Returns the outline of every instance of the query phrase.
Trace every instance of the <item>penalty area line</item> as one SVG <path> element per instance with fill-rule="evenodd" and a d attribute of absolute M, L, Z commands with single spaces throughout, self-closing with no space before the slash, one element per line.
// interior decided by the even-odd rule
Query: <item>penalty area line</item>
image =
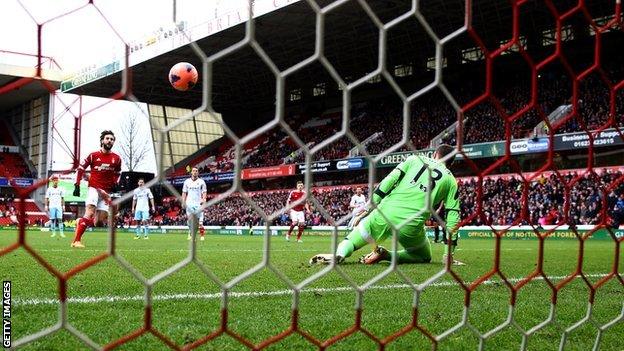
<path fill-rule="evenodd" d="M 188 253 L 190 249 L 125 249 L 117 247 L 115 251 L 120 253 L 127 252 L 179 252 Z M 66 249 L 37 249 L 36 252 L 98 252 L 102 253 L 108 250 L 106 248 L 100 249 L 79 249 L 79 250 L 72 248 L 68 248 Z M 230 252 L 234 253 L 239 252 L 253 252 L 264 253 L 264 249 L 261 248 L 257 249 L 214 249 L 196 249 L 195 252 Z M 296 248 L 292 249 L 271 249 L 271 252 L 319 252 L 315 249 L 307 249 Z"/>
<path fill-rule="evenodd" d="M 110 296 L 99 296 L 69 297 L 66 302 L 79 304 L 129 302 L 138 301 L 145 301 L 145 295 L 123 296 L 108 295 Z M 151 296 L 153 301 L 186 300 L 215 300 L 222 298 L 222 293 L 210 293 L 206 294 L 192 293 L 180 293 L 178 294 L 160 294 Z M 274 291 L 236 292 L 229 292 L 229 298 L 244 298 L 267 297 L 285 296 L 292 295 L 292 290 L 276 290 Z M 13 298 L 13 306 L 30 306 L 53 305 L 59 303 L 59 299 L 41 298 Z M 350 291 L 354 291 L 354 288 L 350 286 L 341 286 L 343 287 L 323 288 L 303 289 L 301 293 L 332 293 Z M 390 284 L 386 285 L 377 285 L 369 287 L 366 291 L 375 290 L 387 290 L 411 288 L 406 284 Z M 459 285 L 453 281 L 443 281 L 441 282 L 434 282 L 426 287 L 449 287 Z M 500 280 L 489 280 L 482 283 L 482 285 L 490 285 L 501 284 Z M 585 277 L 598 278 L 602 278 L 608 274 L 586 274 Z M 523 277 L 507 279 L 511 283 L 515 283 L 520 281 L 526 277 Z M 556 276 L 548 278 L 554 281 L 566 278 L 566 276 Z M 530 282 L 545 280 L 541 277 L 536 277 Z M 470 282 L 465 282 L 466 285 L 470 285 Z"/>

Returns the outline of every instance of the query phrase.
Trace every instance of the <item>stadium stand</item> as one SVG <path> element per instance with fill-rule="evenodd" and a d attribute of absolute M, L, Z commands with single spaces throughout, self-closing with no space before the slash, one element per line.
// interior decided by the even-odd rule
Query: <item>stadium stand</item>
<path fill-rule="evenodd" d="M 0 198 L 0 226 L 6 226 L 17 225 L 18 219 L 19 198 L 13 198 L 13 196 L 8 196 Z M 33 199 L 26 199 L 25 203 L 26 225 L 42 225 L 48 221 L 48 215 L 40 210 L 36 203 Z"/>
<path fill-rule="evenodd" d="M 198 110 L 218 111 L 221 123 L 239 136 L 252 132 L 275 116 L 286 116 L 286 122 L 308 147 L 319 145 L 342 129 L 342 105 L 351 112 L 349 129 L 371 155 L 387 151 L 406 135 L 410 149 L 421 149 L 461 119 L 449 103 L 452 98 L 467 109 L 457 138 L 450 132 L 442 138 L 464 152 L 460 182 L 463 225 L 568 225 L 571 252 L 544 250 L 548 233 L 532 242 L 514 242 L 519 250 L 502 249 L 500 231 L 481 228 L 492 240 L 464 243 L 457 257 L 468 262 L 466 269 L 455 267 L 451 246 L 440 263 L 441 248 L 437 248 L 431 264 L 422 268 L 360 269 L 353 266 L 314 272 L 304 265 L 313 245 L 301 250 L 271 244 L 273 232 L 263 231 L 263 238 L 224 237 L 237 245 L 234 250 L 212 243 L 199 251 L 192 240 L 186 257 L 181 235 L 161 235 L 138 246 L 114 231 L 88 233 L 89 255 L 66 254 L 67 245 L 20 230 L 15 243 L 10 238 L 0 255 L 15 268 L 7 279 L 15 282 L 16 323 L 15 349 L 32 342 L 32 349 L 78 348 L 74 341 L 92 349 L 157 349 L 156 345 L 173 349 L 215 348 L 282 349 L 464 349 L 478 341 L 478 349 L 513 349 L 507 341 L 514 338 L 520 349 L 555 346 L 583 349 L 617 347 L 624 314 L 620 312 L 623 281 L 619 270 L 621 234 L 604 233 L 609 221 L 621 223 L 624 213 L 621 139 L 596 152 L 593 146 L 559 150 L 551 142 L 534 154 L 512 153 L 510 145 L 469 155 L 466 144 L 529 136 L 546 114 L 571 104 L 578 115 L 546 133 L 572 132 L 621 125 L 621 111 L 612 112 L 624 81 L 615 86 L 603 82 L 609 56 L 621 65 L 621 1 L 469 2 L 422 4 L 403 1 L 294 1 L 282 12 L 242 24 L 246 7 L 250 19 L 262 1 L 249 1 L 238 15 L 237 28 L 223 28 L 216 6 L 214 28 L 209 22 L 209 38 L 188 34 L 194 45 L 156 50 L 159 41 L 186 30 L 186 25 L 158 32 L 128 48 L 105 67 L 93 66 L 62 83 L 62 92 L 147 102 L 155 145 L 159 182 L 162 168 L 178 165 L 165 176 L 182 176 L 194 165 L 204 173 L 232 171 L 233 160 L 247 168 L 300 162 L 310 155 L 279 127 L 259 134 L 235 155 L 234 144 L 217 129 L 208 143 L 199 140 L 208 123 L 197 123 Z M 293 181 L 305 171 L 287 166 L 289 179 L 247 179 L 234 185 L 244 194 L 230 196 L 206 209 L 206 225 L 259 225 L 264 220 L 247 202 L 253 201 L 266 213 L 278 215 L 270 224 L 287 224 L 289 220 L 282 212 Z M 367 169 L 350 170 L 348 160 L 339 168 L 342 179 L 334 183 L 325 172 L 307 169 L 305 180 L 316 185 L 310 193 L 319 203 L 308 218 L 308 225 L 333 224 L 349 215 L 348 200 Z M 21 123 L 22 136 L 15 143 L 32 146 L 25 160 L 44 176 L 54 160 L 42 157 L 53 126 L 33 123 L 35 117 L 55 122 L 51 111 L 33 103 L 28 115 L 25 106 L 10 118 Z M 178 94 L 166 83 L 164 68 L 182 59 L 202 68 L 202 79 L 194 90 Z M 186 224 L 186 212 L 176 198 L 160 198 L 171 186 L 159 186 L 155 225 Z M 402 105 L 395 96 L 398 89 L 419 87 L 419 83 L 434 89 L 414 100 L 409 114 L 409 131 L 404 129 Z M 313 160 L 342 159 L 352 152 L 354 144 L 344 136 L 311 156 Z M 6 80 L 0 95 L 7 95 L 30 83 L 47 83 L 38 68 L 35 76 Z M 541 69 L 551 64 L 573 65 L 583 53 L 593 73 L 572 68 L 569 74 Z M 49 33 L 50 22 L 79 13 L 80 7 L 40 22 L 19 2 L 40 32 Z M 74 129 L 74 162 L 80 157 L 82 109 L 81 103 Z M 103 4 L 88 2 L 122 41 Z M 334 251 L 339 233 L 333 232 L 329 249 L 324 236 L 306 242 Z M 30 198 L 20 215 L 45 220 Z M 508 118 L 526 104 L 537 90 L 537 106 L 517 118 Z M 16 203 L 12 198 L 0 207 L 14 224 Z M 394 154 L 378 173 L 382 176 L 405 155 Z M 599 228 L 607 238 L 603 244 L 586 243 Z M 613 155 L 615 168 L 597 169 L 600 159 Z M 37 36 L 38 61 L 51 36 Z M 117 218 L 119 226 L 133 222 L 127 207 Z M 209 182 L 212 199 L 229 184 Z M 583 238 L 573 226 L 598 223 Z M 171 107 L 192 109 L 192 115 L 164 112 Z M 527 77 L 518 80 L 517 61 L 524 61 Z M 59 86 L 48 83 L 42 87 L 49 99 Z M 539 89 L 526 80 L 540 72 Z M 110 262 L 118 275 L 101 274 Z M 174 1 L 173 20 L 183 13 Z M 30 262 L 16 260 L 18 249 Z M 54 308 L 41 315 L 43 303 Z M 430 195 L 434 185 L 420 187 Z M 52 300 L 49 287 L 59 287 Z M 322 85 L 323 97 L 314 93 Z M 35 134 L 41 140 L 32 148 Z"/>
<path fill-rule="evenodd" d="M 6 121 L 2 121 L 0 124 L 3 128 L 0 128 L 0 145 L 6 146 L 4 148 L 0 148 L 0 177 L 6 177 L 10 178 L 17 177 L 32 177 L 32 174 L 20 154 L 14 152 L 10 152 L 6 147 L 11 146 L 15 146 L 13 139 L 9 133 L 7 123 Z"/>
<path fill-rule="evenodd" d="M 13 198 L 9 196 L 0 198 L 0 226 L 7 226 L 17 223 L 16 210 L 13 203 Z"/>
<path fill-rule="evenodd" d="M 2 152 L 0 155 L 0 164 L 2 164 L 0 176 L 5 177 L 24 177 L 31 178 L 32 174 L 25 163 L 21 156 L 18 154 L 7 152 Z"/>
<path fill-rule="evenodd" d="M 620 185 L 617 189 L 608 192 L 605 199 L 605 189 L 612 182 L 622 176 L 622 170 L 603 169 L 595 173 L 583 173 L 583 170 L 574 170 L 562 172 L 560 177 L 553 173 L 547 176 L 542 175 L 537 179 L 528 184 L 528 202 L 526 210 L 527 220 L 521 220 L 521 200 L 524 184 L 518 176 L 486 178 L 483 183 L 482 199 L 483 203 L 483 216 L 477 216 L 469 223 L 473 225 L 502 225 L 521 224 L 542 225 L 565 224 L 599 224 L 602 220 L 602 205 L 606 205 L 605 214 L 613 216 L 615 203 L 620 195 L 624 193 L 624 186 Z M 460 189 L 460 196 L 462 200 L 462 216 L 468 217 L 476 210 L 478 184 L 476 179 L 462 179 Z M 570 189 L 570 207 L 566 222 L 564 210 L 564 182 L 570 184 L 572 180 L 579 178 Z"/>
<path fill-rule="evenodd" d="M 556 133 L 565 133 L 578 132 L 586 130 L 596 130 L 607 122 L 609 118 L 609 111 L 605 107 L 609 106 L 609 93 L 606 85 L 595 75 L 591 75 L 579 84 L 579 96 L 580 106 L 577 116 L 573 117 L 556 131 Z M 492 104 L 481 104 L 466 114 L 465 143 L 474 143 L 501 140 L 505 139 L 505 131 L 504 120 Z M 546 116 L 560 106 L 568 103 L 572 93 L 568 78 L 562 74 L 556 74 L 552 72 L 541 77 L 541 88 L 538 98 L 540 108 Z M 520 110 L 530 99 L 528 86 L 517 85 L 509 88 L 501 98 L 501 102 L 506 114 L 510 115 Z M 530 131 L 542 120 L 535 110 L 530 110 L 512 125 L 513 138 L 531 137 Z M 616 119 L 619 126 L 624 125 L 624 119 L 621 119 L 624 96 L 619 93 L 616 97 L 617 114 Z M 613 69 L 609 71 L 609 75 L 615 75 L 620 74 L 620 70 Z"/>
<path fill-rule="evenodd" d="M 401 139 L 402 119 L 400 107 L 390 103 L 387 99 L 378 98 L 354 105 L 352 109 L 351 131 L 361 142 L 375 133 L 381 134 L 365 146 L 368 154 L 379 154 Z M 410 140 L 417 149 L 427 148 L 434 137 L 457 120 L 456 114 L 444 96 L 437 91 L 426 95 L 412 106 Z M 566 133 L 597 129 L 608 121 L 609 111 L 604 107 L 609 105 L 609 95 L 607 87 L 597 75 L 590 75 L 579 86 L 581 104 L 577 117 L 572 118 L 558 129 L 558 133 Z M 304 162 L 304 153 L 296 153 L 299 148 L 283 130 L 278 129 L 257 138 L 246 145 L 243 154 L 243 166 L 249 168 L 271 166 L 286 163 Z M 493 103 L 485 102 L 468 111 L 465 117 L 465 144 L 505 140 L 505 121 Z M 294 116 L 289 120 L 296 134 L 310 147 L 338 132 L 341 127 L 341 112 L 330 110 L 317 117 Z M 571 94 L 570 79 L 561 72 L 553 71 L 540 75 L 540 90 L 537 100 L 544 117 L 569 101 Z M 501 107 L 508 116 L 522 109 L 530 100 L 530 90 L 526 84 L 518 83 L 516 79 L 498 87 L 501 92 L 498 97 Z M 544 119 L 535 108 L 525 112 L 522 117 L 512 122 L 512 138 L 531 137 L 533 128 Z M 200 174 L 232 170 L 233 146 L 228 140 L 219 148 L 218 155 L 211 164 L 201 167 Z M 347 138 L 343 137 L 315 154 L 312 160 L 325 160 L 346 158 L 353 145 Z M 618 125 L 624 126 L 621 109 L 624 104 L 624 95 L 618 93 L 616 100 Z M 454 95 L 459 102 L 467 101 L 469 88 L 467 88 Z M 211 156 L 203 154 L 194 159 L 191 164 L 202 164 Z M 456 136 L 452 132 L 442 140 L 453 145 Z M 610 69 L 608 75 L 618 75 L 621 69 Z M 174 175 L 185 174 L 185 169 L 178 169 Z"/>
<path fill-rule="evenodd" d="M 608 192 L 605 199 L 604 188 L 623 175 L 622 168 L 602 168 L 593 173 L 584 173 L 584 170 L 571 170 L 561 171 L 559 176 L 555 173 L 545 173 L 527 183 L 527 208 L 521 208 L 524 182 L 518 175 L 496 175 L 485 177 L 482 185 L 481 214 L 473 217 L 466 225 L 509 225 L 596 224 L 601 222 L 602 206 L 606 206 L 605 213 L 613 219 L 621 217 L 615 206 L 620 196 L 624 195 L 624 184 Z M 361 186 L 366 193 L 368 188 L 366 184 L 351 184 L 352 185 L 314 187 L 311 193 L 321 204 L 330 217 L 325 219 L 318 209 L 311 205 L 312 212 L 308 218 L 308 225 L 324 225 L 331 224 L 349 214 L 349 200 L 356 187 Z M 239 196 L 232 196 L 205 210 L 205 224 L 225 226 L 230 225 L 262 225 L 261 217 Z M 278 189 L 261 191 L 249 192 L 250 198 L 268 214 L 276 213 L 284 206 L 290 189 Z M 184 225 L 187 219 L 186 214 L 174 197 L 164 198 L 155 220 L 154 224 L 171 225 Z M 462 209 L 462 218 L 469 218 L 477 209 L 479 186 L 477 178 L 459 178 Z M 564 182 L 569 183 L 578 178 L 570 190 L 570 207 L 567 221 L 564 212 Z M 271 225 L 284 225 L 288 223 L 287 214 L 281 214 Z M 117 225 L 130 224 L 131 214 L 126 210 Z M 213 193 L 209 198 L 217 196 Z"/>

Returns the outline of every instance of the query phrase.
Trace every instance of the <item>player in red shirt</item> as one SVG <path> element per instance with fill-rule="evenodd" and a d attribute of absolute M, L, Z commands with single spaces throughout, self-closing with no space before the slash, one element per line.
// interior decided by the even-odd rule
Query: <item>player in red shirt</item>
<path fill-rule="evenodd" d="M 305 226 L 305 217 L 304 208 L 307 213 L 311 213 L 310 212 L 309 204 L 305 200 L 292 207 L 290 211 L 290 215 L 291 223 L 289 230 L 286 236 L 286 240 L 289 241 L 290 240 L 290 236 L 295 226 L 298 225 L 297 242 L 302 243 L 301 237 Z M 296 190 L 291 191 L 289 194 L 286 205 L 288 206 L 293 203 L 305 197 L 306 194 L 304 190 L 303 191 L 304 185 L 302 181 L 298 181 L 296 186 Z"/>
<path fill-rule="evenodd" d="M 90 176 L 88 180 L 88 193 L 85 201 L 86 207 L 84 217 L 77 220 L 75 236 L 71 246 L 75 248 L 82 248 L 86 247 L 81 243 L 81 237 L 87 228 L 95 225 L 95 214 L 98 209 L 97 224 L 101 224 L 106 218 L 108 207 L 111 201 L 110 194 L 118 183 L 121 170 L 121 160 L 120 156 L 111 151 L 115 142 L 115 137 L 112 131 L 106 130 L 101 133 L 100 140 L 101 147 L 99 151 L 91 152 L 78 167 L 77 176 L 73 196 L 80 196 L 80 183 L 84 175 L 87 168 L 91 168 Z"/>

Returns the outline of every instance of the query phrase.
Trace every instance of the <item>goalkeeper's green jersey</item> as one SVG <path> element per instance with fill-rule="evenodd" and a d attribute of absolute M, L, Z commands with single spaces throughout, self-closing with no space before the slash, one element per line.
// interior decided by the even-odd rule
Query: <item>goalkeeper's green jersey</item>
<path fill-rule="evenodd" d="M 451 171 L 447 169 L 443 162 L 427 157 L 414 155 L 409 157 L 401 163 L 387 176 L 382 180 L 373 195 L 372 201 L 378 205 L 378 209 L 395 224 L 412 217 L 412 220 L 406 225 L 413 226 L 423 226 L 425 221 L 431 216 L 429 208 L 438 209 L 440 204 L 444 204 L 446 212 L 446 224 L 450 231 L 460 222 L 460 206 L 457 182 Z M 428 209 L 428 197 L 430 197 L 430 205 Z"/>

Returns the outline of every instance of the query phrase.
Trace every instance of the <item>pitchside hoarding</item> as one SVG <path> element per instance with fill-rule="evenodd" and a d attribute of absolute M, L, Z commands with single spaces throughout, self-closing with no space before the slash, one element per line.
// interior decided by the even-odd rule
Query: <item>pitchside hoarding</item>
<path fill-rule="evenodd" d="M 244 180 L 287 176 L 303 174 L 307 173 L 307 165 L 303 163 L 257 168 L 243 169 L 241 175 Z M 310 172 L 315 173 L 358 170 L 368 168 L 368 159 L 361 157 L 347 159 L 315 161 L 310 164 Z M 480 158 L 499 157 L 505 154 L 506 143 L 502 141 L 463 145 L 463 154 L 457 154 L 457 159 L 461 159 L 465 156 L 473 159 Z M 515 155 L 547 152 L 550 147 L 550 139 L 543 137 L 538 138 L 512 140 L 509 145 L 511 154 Z M 553 136 L 553 150 L 557 151 L 587 148 L 589 144 L 589 137 L 587 133 L 580 132 L 578 133 L 561 134 Z M 376 167 L 394 167 L 412 155 L 431 157 L 435 149 L 425 149 L 423 150 L 392 153 L 381 158 L 377 163 Z M 594 147 L 623 145 L 624 142 L 616 129 L 608 129 L 594 136 Z M 207 174 L 200 176 L 208 183 L 225 182 L 233 180 L 233 172 Z M 171 179 L 172 185 L 181 185 L 188 176 L 184 176 Z"/>
<path fill-rule="evenodd" d="M 554 150 L 571 150 L 575 149 L 588 148 L 590 144 L 589 135 L 584 132 L 579 132 L 577 133 L 573 133 L 558 135 L 555 136 L 554 141 Z M 609 129 L 604 131 L 603 131 L 594 136 L 593 145 L 597 147 L 624 145 L 624 142 L 621 136 L 616 129 Z"/>
<path fill-rule="evenodd" d="M 563 226 L 558 228 L 552 229 L 552 232 L 548 234 L 547 240 L 558 239 L 578 240 L 578 236 L 583 236 L 593 230 L 593 226 L 578 226 L 576 232 L 566 226 Z M 495 233 L 490 227 L 484 226 L 476 226 L 472 227 L 462 227 L 459 231 L 461 238 L 487 239 L 496 237 Z M 502 237 L 508 239 L 537 239 L 538 235 L 532 228 L 522 227 L 512 227 L 505 231 Z M 597 229 L 588 239 L 613 240 L 608 230 L 604 229 Z M 624 237 L 624 229 L 613 229 L 612 231 L 616 238 L 620 238 Z M 543 234 L 549 232 L 545 229 L 538 229 L 538 233 Z"/>
<path fill-rule="evenodd" d="M 295 174 L 295 170 L 296 166 L 293 164 L 289 164 L 287 165 L 282 165 L 270 167 L 243 169 L 241 173 L 241 178 L 245 180 L 250 179 L 259 179 L 277 177 L 290 176 Z"/>
<path fill-rule="evenodd" d="M 302 164 L 288 164 L 269 167 L 254 168 L 242 169 L 241 176 L 243 180 L 260 179 L 289 176 L 303 174 L 307 171 L 307 167 L 305 163 Z M 351 158 L 347 159 L 311 162 L 310 166 L 310 170 L 314 173 L 357 170 L 366 168 L 367 164 L 365 158 Z M 234 177 L 234 172 L 217 173 L 200 174 L 200 178 L 204 179 L 206 183 L 210 183 L 231 182 Z M 179 186 L 183 184 L 185 180 L 189 178 L 189 174 L 169 179 L 170 183 L 175 186 Z"/>
<path fill-rule="evenodd" d="M 583 225 L 577 227 L 576 232 L 566 226 L 561 226 L 557 228 L 552 227 L 547 229 L 543 228 L 538 229 L 539 234 L 544 234 L 551 230 L 546 240 L 578 240 L 577 234 L 582 237 L 594 229 L 594 227 L 589 225 Z M 211 234 L 220 235 L 263 235 L 267 229 L 263 226 L 256 226 L 252 227 L 244 226 L 205 226 L 207 232 Z M 490 226 L 467 226 L 459 229 L 458 233 L 461 240 L 466 239 L 492 239 L 496 237 L 495 233 Z M 537 240 L 537 234 L 532 228 L 524 226 L 518 226 L 507 228 L 501 238 L 508 240 Z M 306 229 L 306 235 L 327 236 L 333 235 L 334 231 L 334 227 L 328 226 L 313 226 Z M 171 226 L 155 227 L 150 227 L 154 233 L 184 233 L 188 233 L 188 228 L 185 226 Z M 597 229 L 587 240 L 613 240 L 613 238 L 608 230 L 604 229 Z M 269 231 L 272 236 L 284 236 L 287 232 L 289 227 L 285 226 L 270 226 Z M 337 233 L 339 237 L 346 236 L 350 231 L 344 226 L 337 227 Z M 622 229 L 612 229 L 613 235 L 617 238 L 624 238 L 624 228 Z M 426 233 L 428 237 L 433 237 L 434 233 L 433 228 L 426 227 Z M 134 234 L 133 227 L 121 229 Z M 503 228 L 495 227 L 499 232 L 503 232 Z"/>
<path fill-rule="evenodd" d="M 28 178 L 13 178 L 9 179 L 4 177 L 0 177 L 0 187 L 26 187 L 30 186 L 34 184 L 34 179 Z"/>
<path fill-rule="evenodd" d="M 553 137 L 553 150 L 558 151 L 582 149 L 588 148 L 590 143 L 588 134 L 584 132 L 579 132 L 575 133 L 558 134 Z M 505 154 L 505 141 L 463 145 L 463 151 L 466 156 L 474 159 L 479 158 L 498 157 Z M 515 155 L 547 152 L 550 147 L 550 139 L 543 137 L 538 138 L 532 138 L 512 140 L 510 144 L 510 154 Z M 377 167 L 386 167 L 395 166 L 411 155 L 418 155 L 430 157 L 434 152 L 433 148 L 424 150 L 412 151 L 389 154 L 381 159 L 378 163 Z M 602 147 L 624 145 L 624 141 L 622 137 L 616 129 L 608 129 L 595 135 L 593 142 L 594 147 Z M 465 156 L 458 154 L 456 159 L 461 159 Z"/>
<path fill-rule="evenodd" d="M 218 173 L 200 174 L 200 178 L 204 180 L 207 183 L 212 183 L 231 182 L 234 177 L 234 172 L 221 172 L 223 173 Z M 183 185 L 184 181 L 190 177 L 190 174 L 185 176 L 181 176 L 169 179 L 170 184 L 175 186 L 179 186 Z"/>
<path fill-rule="evenodd" d="M 494 239 L 495 235 L 491 228 L 486 226 L 476 226 L 460 228 L 458 232 L 461 239 Z M 266 229 L 265 227 L 253 227 L 251 231 L 249 227 L 225 227 L 209 229 L 207 230 L 214 234 L 227 235 L 263 235 Z M 524 240 L 537 240 L 538 236 L 533 229 L 521 227 L 511 227 L 503 235 L 503 239 Z M 579 240 L 574 231 L 564 226 L 556 229 L 553 229 L 546 240 Z M 333 235 L 333 231 L 332 227 L 313 227 L 305 233 L 314 235 L 325 236 Z M 590 236 L 588 240 L 613 240 L 611 234 L 605 229 L 599 229 Z M 288 227 L 270 227 L 271 235 L 283 236 L 288 232 Z M 589 231 L 593 229 L 592 226 L 581 226 L 575 231 L 581 236 L 586 235 Z M 624 229 L 617 229 L 612 231 L 617 238 L 624 238 Z M 345 236 L 350 232 L 344 227 L 339 227 L 337 231 L 339 236 Z M 434 233 L 433 228 L 426 228 L 427 237 L 433 237 Z M 542 234 L 548 232 L 544 228 L 537 231 Z"/>
<path fill-rule="evenodd" d="M 357 170 L 366 168 L 366 160 L 363 158 L 350 158 L 348 159 L 335 160 L 319 161 L 311 162 L 309 169 L 312 173 L 318 173 L 340 171 L 344 171 Z M 308 170 L 307 166 L 304 162 L 303 164 L 297 164 L 297 174 L 305 174 Z"/>

